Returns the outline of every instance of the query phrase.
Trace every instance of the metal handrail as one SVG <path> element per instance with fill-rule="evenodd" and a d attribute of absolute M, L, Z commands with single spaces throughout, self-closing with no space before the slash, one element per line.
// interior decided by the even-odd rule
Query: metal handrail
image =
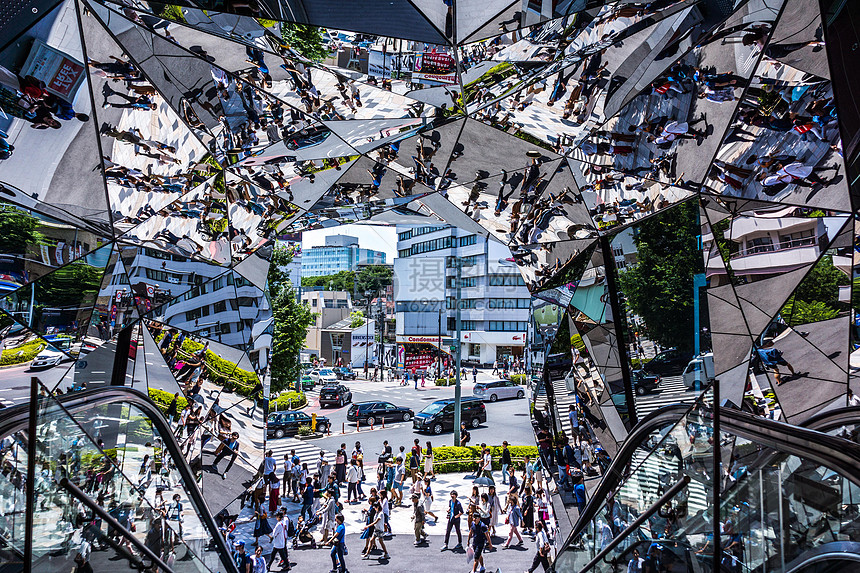
<path fill-rule="evenodd" d="M 59 486 L 65 489 L 73 496 L 86 506 L 108 524 L 110 528 L 116 531 L 131 543 L 153 563 L 163 570 L 172 573 L 172 569 L 165 563 L 149 548 L 139 540 L 98 504 L 94 501 L 79 488 L 64 476 L 59 482 Z"/>
<path fill-rule="evenodd" d="M 860 406 L 829 411 L 812 417 L 799 426 L 765 419 L 730 408 L 721 408 L 720 413 L 725 431 L 750 439 L 777 451 L 790 451 L 793 445 L 803 450 L 803 456 L 835 469 L 841 468 L 852 481 L 860 479 L 860 445 L 822 433 L 828 430 L 851 422 L 860 423 Z M 565 551 L 570 544 L 579 537 L 610 495 L 624 478 L 624 471 L 643 441 L 655 430 L 668 424 L 680 421 L 691 409 L 690 405 L 673 404 L 653 411 L 631 430 L 578 519 L 572 531 L 558 553 Z M 748 431 L 753 428 L 764 426 L 761 431 Z M 832 454 L 838 459 L 838 463 L 828 457 Z"/>
<path fill-rule="evenodd" d="M 129 387 L 111 386 L 85 390 L 54 397 L 64 409 L 70 412 L 103 404 L 119 402 L 127 402 L 139 408 L 152 422 L 162 439 L 162 444 L 169 452 L 181 477 L 181 481 L 193 502 L 204 526 L 210 534 L 220 554 L 222 564 L 228 573 L 239 573 L 226 542 L 211 514 L 197 483 L 194 475 L 175 440 L 172 430 L 159 409 L 144 393 Z M 0 439 L 27 428 L 29 423 L 29 403 L 0 409 Z"/>

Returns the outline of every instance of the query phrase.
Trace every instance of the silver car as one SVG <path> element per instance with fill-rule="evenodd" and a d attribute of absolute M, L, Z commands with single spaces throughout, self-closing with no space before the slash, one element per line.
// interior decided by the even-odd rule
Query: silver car
<path fill-rule="evenodd" d="M 495 402 L 499 399 L 510 398 L 521 398 L 525 397 L 525 389 L 521 386 L 509 380 L 500 379 L 486 382 L 479 382 L 474 386 L 473 395 L 485 401 Z"/>

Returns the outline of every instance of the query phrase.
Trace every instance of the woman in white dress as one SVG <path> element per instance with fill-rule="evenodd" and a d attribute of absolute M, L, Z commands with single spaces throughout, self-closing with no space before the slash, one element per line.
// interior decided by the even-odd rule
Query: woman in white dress
<path fill-rule="evenodd" d="M 429 477 L 431 479 L 435 479 L 435 473 L 433 467 L 433 451 L 431 442 L 427 440 L 426 444 L 426 448 L 424 458 L 424 471 L 425 477 Z"/>
<path fill-rule="evenodd" d="M 488 491 L 488 500 L 490 505 L 491 517 L 489 527 L 490 534 L 495 536 L 496 530 L 496 525 L 499 519 L 499 516 L 502 511 L 501 503 L 497 494 L 495 486 L 489 486 Z"/>

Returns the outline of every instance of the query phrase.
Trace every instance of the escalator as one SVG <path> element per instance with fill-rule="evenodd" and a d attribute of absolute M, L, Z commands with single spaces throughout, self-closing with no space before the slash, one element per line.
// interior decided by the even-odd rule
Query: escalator
<path fill-rule="evenodd" d="M 814 416 L 802 428 L 758 417 L 734 409 L 720 408 L 719 435 L 714 434 L 713 410 L 701 400 L 693 406 L 672 406 L 656 411 L 640 422 L 632 431 L 556 555 L 555 572 L 593 572 L 626 571 L 631 560 L 645 566 L 645 570 L 700 573 L 717 571 L 728 573 L 831 573 L 860 570 L 860 446 L 856 443 L 860 427 L 860 408 L 844 408 Z M 719 566 L 714 565 L 714 491 L 719 484 Z M 722 463 L 714 473 L 714 444 L 719 444 Z"/>
<path fill-rule="evenodd" d="M 236 572 L 226 541 L 208 510 L 195 477 L 160 410 L 144 394 L 126 387 L 109 387 L 52 397 L 44 391 L 37 402 L 35 419 L 31 419 L 29 405 L 0 409 L 0 551 L 1 573 L 29 570 L 51 572 L 68 571 L 76 567 L 75 558 L 87 558 L 95 570 L 199 573 Z M 29 436 L 34 427 L 36 440 L 32 445 Z M 26 487 L 32 478 L 33 488 Z"/>

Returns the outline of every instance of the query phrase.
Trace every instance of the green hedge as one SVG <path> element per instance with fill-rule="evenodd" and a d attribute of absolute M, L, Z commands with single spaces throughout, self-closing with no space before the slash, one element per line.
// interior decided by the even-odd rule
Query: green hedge
<path fill-rule="evenodd" d="M 300 392 L 283 392 L 271 401 L 270 408 L 272 411 L 289 409 L 287 408 L 297 409 L 304 408 L 307 404 L 307 398 L 305 394 Z"/>
<path fill-rule="evenodd" d="M 527 384 L 527 379 L 525 374 L 515 374 L 510 376 L 511 383 L 512 382 L 516 384 L 523 385 Z"/>
<path fill-rule="evenodd" d="M 149 397 L 161 410 L 165 417 L 168 408 L 173 399 L 173 395 L 169 392 L 160 389 L 150 388 L 148 390 Z M 177 413 L 181 412 L 186 408 L 188 401 L 181 394 L 177 399 Z"/>
<path fill-rule="evenodd" d="M 481 450 L 479 446 L 456 447 L 452 446 L 433 447 L 434 461 L 434 472 L 439 473 L 457 473 L 474 471 L 478 466 L 477 462 L 464 460 L 478 460 L 481 456 Z M 538 446 L 508 446 L 512 458 L 522 458 L 527 455 L 534 460 L 538 455 Z M 501 470 L 501 462 L 502 446 L 489 446 L 493 457 L 493 470 Z M 406 466 L 409 467 L 409 461 L 412 452 L 407 453 Z M 521 460 L 514 463 L 520 464 Z"/>
<path fill-rule="evenodd" d="M 46 347 L 46 343 L 41 340 L 36 340 L 23 344 L 17 347 L 4 349 L 0 358 L 0 366 L 19 364 L 31 361 Z"/>
<path fill-rule="evenodd" d="M 455 385 L 457 379 L 453 378 L 438 378 L 435 382 L 436 387 L 437 386 L 450 386 Z"/>
<path fill-rule="evenodd" d="M 220 357 L 211 350 L 207 350 L 204 360 L 208 368 L 207 376 L 209 380 L 229 391 L 233 391 L 242 396 L 251 397 L 251 392 L 258 382 L 258 378 L 254 372 L 238 368 L 236 364 Z M 204 346 L 186 337 L 182 345 L 182 351 L 187 354 L 194 354 Z M 154 339 L 159 343 L 163 339 L 164 333 L 162 332 Z M 171 342 L 170 350 L 174 347 L 175 342 Z"/>

